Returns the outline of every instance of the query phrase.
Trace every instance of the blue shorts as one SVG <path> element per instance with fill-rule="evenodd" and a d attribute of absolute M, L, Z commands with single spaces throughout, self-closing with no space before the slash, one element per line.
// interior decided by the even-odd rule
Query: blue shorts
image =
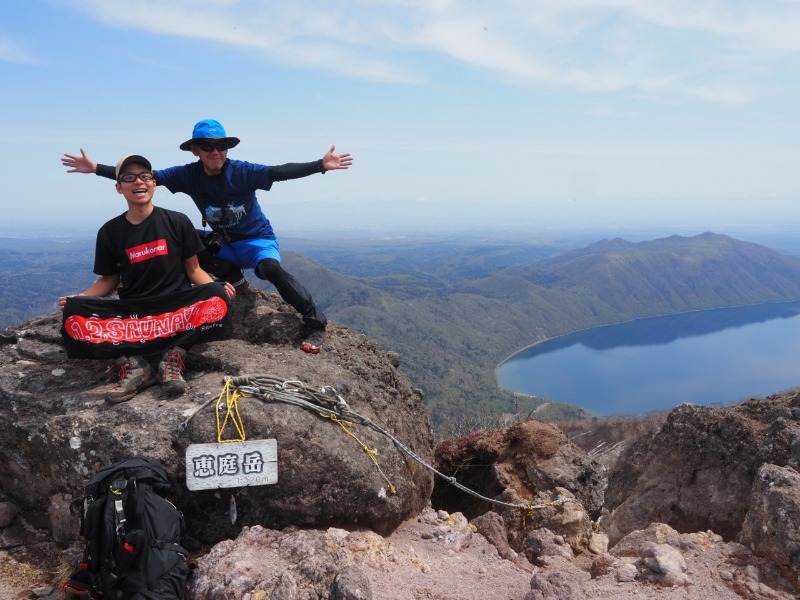
<path fill-rule="evenodd" d="M 236 241 L 222 244 L 220 251 L 214 256 L 225 261 L 234 266 L 242 269 L 253 268 L 262 260 L 268 258 L 276 260 L 280 262 L 279 245 L 276 239 L 257 238 Z"/>

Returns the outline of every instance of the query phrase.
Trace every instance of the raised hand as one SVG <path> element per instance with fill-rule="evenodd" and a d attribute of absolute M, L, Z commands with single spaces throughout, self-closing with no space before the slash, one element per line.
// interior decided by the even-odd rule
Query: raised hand
<path fill-rule="evenodd" d="M 334 144 L 323 157 L 323 166 L 326 170 L 347 169 L 351 166 L 353 159 L 349 153 L 335 154 L 335 146 Z"/>
<path fill-rule="evenodd" d="M 67 173 L 96 173 L 97 164 L 89 158 L 84 149 L 80 148 L 80 156 L 65 153 L 61 160 L 62 164 L 63 165 L 70 168 Z"/>

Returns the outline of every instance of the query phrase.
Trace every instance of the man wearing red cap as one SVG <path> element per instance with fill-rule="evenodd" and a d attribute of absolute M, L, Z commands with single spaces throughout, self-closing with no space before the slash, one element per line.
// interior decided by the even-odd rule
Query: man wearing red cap
<path fill-rule="evenodd" d="M 305 352 L 318 353 L 325 338 L 326 317 L 316 305 L 307 289 L 281 266 L 278 242 L 270 222 L 264 214 L 256 197 L 256 190 L 270 190 L 274 182 L 299 178 L 331 170 L 346 169 L 353 163 L 350 154 L 336 154 L 334 145 L 317 161 L 270 166 L 229 159 L 227 151 L 240 143 L 239 138 L 228 136 L 219 121 L 207 119 L 198 122 L 194 127 L 192 137 L 180 145 L 180 149 L 191 152 L 200 160 L 189 164 L 153 171 L 157 185 L 164 186 L 173 193 L 183 192 L 190 196 L 201 213 L 204 225 L 209 225 L 213 232 L 208 245 L 218 263 L 206 263 L 201 254 L 201 264 L 214 274 L 234 283 L 245 283 L 240 269 L 253 268 L 256 276 L 273 284 L 283 299 L 301 314 L 308 334 L 301 346 Z M 94 163 L 82 148 L 80 156 L 65 154 L 61 163 L 70 168 L 68 172 L 93 173 L 106 177 L 113 177 L 113 167 Z M 226 269 L 219 269 L 221 260 Z"/>

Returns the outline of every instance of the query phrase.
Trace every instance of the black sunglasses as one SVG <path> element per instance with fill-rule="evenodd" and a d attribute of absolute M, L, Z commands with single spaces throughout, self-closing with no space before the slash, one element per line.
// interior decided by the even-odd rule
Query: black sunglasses
<path fill-rule="evenodd" d="M 226 142 L 221 142 L 217 143 L 202 143 L 197 145 L 202 151 L 207 152 L 211 152 L 215 149 L 221 152 L 227 150 L 229 147 Z"/>

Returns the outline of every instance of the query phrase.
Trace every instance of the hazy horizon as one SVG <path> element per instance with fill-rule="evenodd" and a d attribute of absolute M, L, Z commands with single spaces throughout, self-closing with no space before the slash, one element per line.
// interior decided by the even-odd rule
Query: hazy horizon
<path fill-rule="evenodd" d="M 462 206 L 455 219 L 448 210 L 441 214 L 431 213 L 425 218 L 398 218 L 397 214 L 385 213 L 380 218 L 354 219 L 340 210 L 319 206 L 315 208 L 313 219 L 302 218 L 290 206 L 274 211 L 273 223 L 283 250 L 291 250 L 298 240 L 320 244 L 364 240 L 391 242 L 409 240 L 452 241 L 457 240 L 467 243 L 498 242 L 571 247 L 582 247 L 602 239 L 619 238 L 634 242 L 656 239 L 677 235 L 690 237 L 707 232 L 726 235 L 742 241 L 752 242 L 792 255 L 800 254 L 800 238 L 797 234 L 797 224 L 786 220 L 778 222 L 756 221 L 745 224 L 710 222 L 695 225 L 668 221 L 643 224 L 603 222 L 599 220 L 581 225 L 576 223 L 536 220 L 511 222 L 496 213 L 489 221 L 483 220 L 487 215 L 477 212 L 473 215 Z M 11 223 L 7 221 L 0 228 L 0 238 L 85 238 L 93 240 L 101 223 L 79 223 L 31 227 L 29 223 Z M 194 212 L 187 212 L 196 221 Z"/>
<path fill-rule="evenodd" d="M 447 230 L 501 229 L 547 231 L 601 227 L 609 232 L 670 227 L 681 233 L 798 223 L 800 114 L 798 100 L 800 5 L 796 2 L 750 4 L 737 1 L 644 0 L 447 2 L 276 3 L 142 0 L 134 5 L 117 0 L 32 0 L 7 3 L 0 29 L 1 106 L 9 116 L 0 135 L 0 161 L 13 177 L 4 186 L 4 220 L 31 226 L 95 229 L 125 206 L 110 181 L 92 175 L 66 174 L 60 156 L 84 149 L 99 163 L 112 164 L 132 151 L 146 155 L 156 169 L 191 162 L 195 157 L 178 149 L 199 119 L 217 118 L 241 143 L 228 154 L 230 158 L 270 164 L 318 160 L 332 144 L 356 158 L 352 169 L 280 183 L 258 197 L 280 236 L 302 231 L 318 236 L 328 229 Z M 159 190 L 155 203 L 191 214 L 196 211 L 189 198 Z"/>

